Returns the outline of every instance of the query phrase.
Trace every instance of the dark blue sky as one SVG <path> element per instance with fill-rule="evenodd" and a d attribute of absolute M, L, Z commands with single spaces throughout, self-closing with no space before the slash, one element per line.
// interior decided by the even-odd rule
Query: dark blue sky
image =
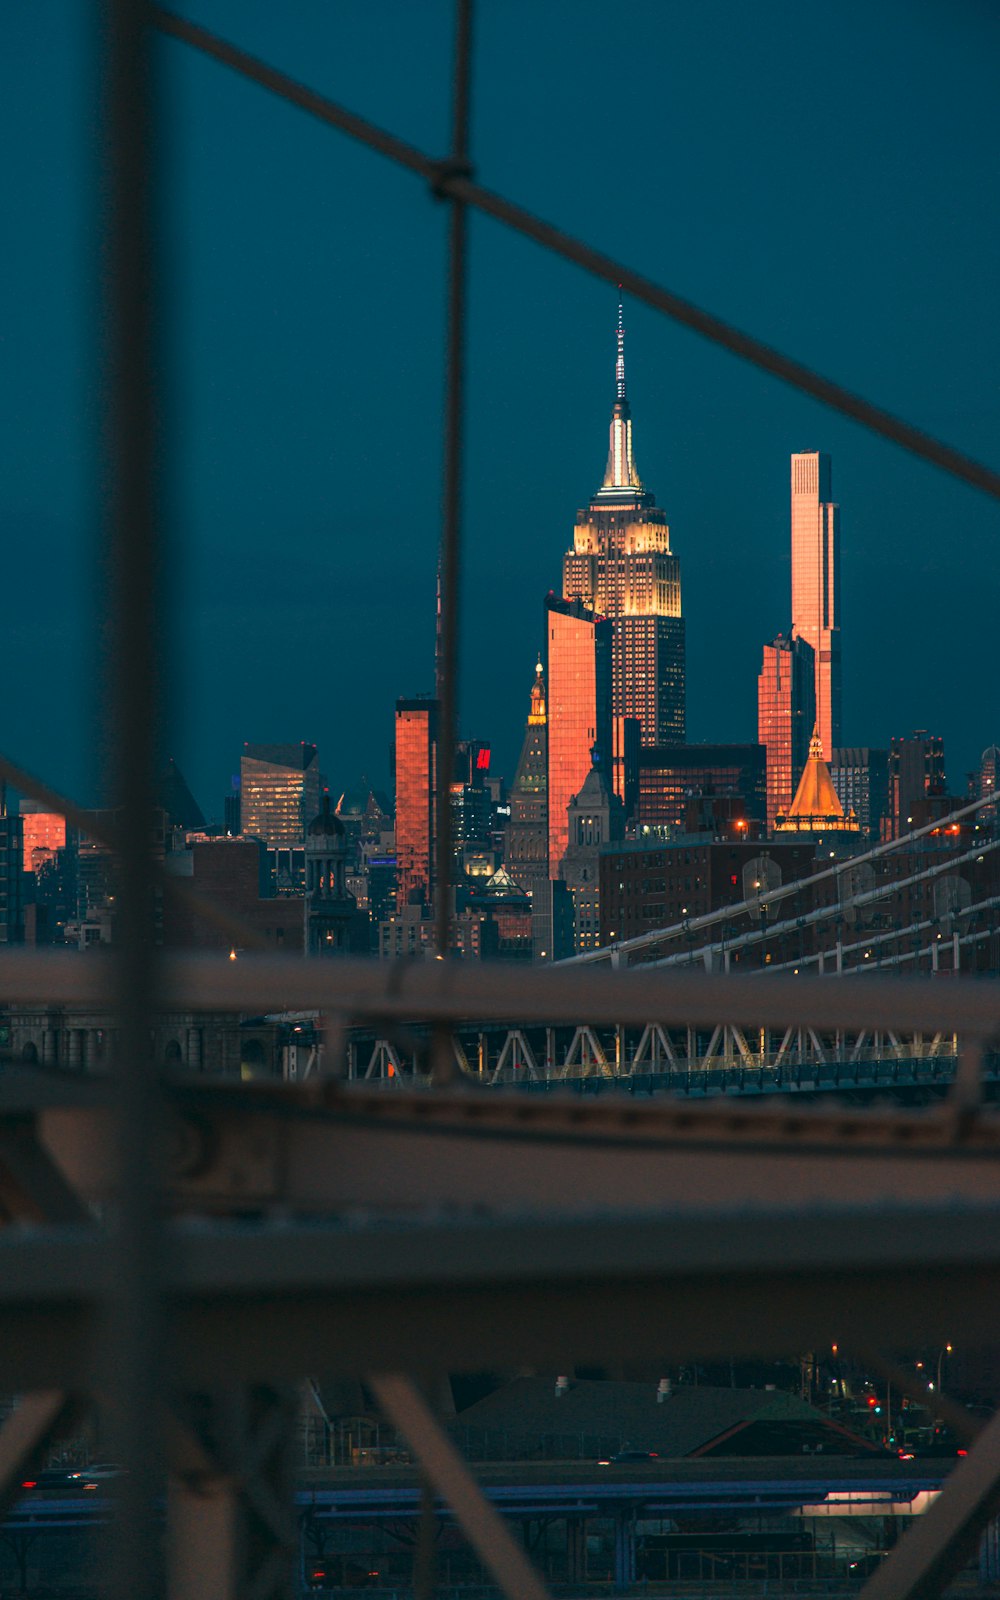
<path fill-rule="evenodd" d="M 314 739 L 335 789 L 365 773 L 385 782 L 394 697 L 432 686 L 434 572 L 440 497 L 444 211 L 414 179 L 175 42 L 164 42 L 171 429 L 170 555 L 176 692 L 170 746 L 207 811 L 217 814 L 243 739 Z M 977 457 L 998 464 L 1000 223 L 996 203 L 1000 14 L 991 1 L 713 1 L 487 0 L 477 14 L 473 146 L 480 180 Z M 878 744 L 920 725 L 944 733 L 952 785 L 1000 731 L 996 700 L 997 506 L 638 306 L 627 306 L 628 362 L 638 468 L 667 512 L 682 565 L 692 739 L 753 739 L 760 645 L 788 623 L 788 453 L 829 450 L 843 525 L 845 742 Z M 95 506 L 94 48 L 84 6 L 36 0 L 0 8 L 0 111 L 10 181 L 0 279 L 0 476 L 6 581 L 0 662 L 7 689 L 0 748 L 86 799 L 97 795 L 94 673 L 101 622 L 93 569 Z M 472 219 L 463 700 L 463 731 L 492 740 L 508 778 L 517 757 L 546 589 L 556 587 L 575 512 L 601 480 L 613 386 L 614 292 L 483 219 Z M 437 0 L 189 0 L 175 8 L 430 151 L 447 142 L 452 7 Z"/>

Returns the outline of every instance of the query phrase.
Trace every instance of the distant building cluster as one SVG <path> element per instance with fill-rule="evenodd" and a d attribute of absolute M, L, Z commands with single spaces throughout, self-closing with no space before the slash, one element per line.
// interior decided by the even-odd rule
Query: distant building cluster
<path fill-rule="evenodd" d="M 469 960 L 554 961 L 737 907 L 748 927 L 754 920 L 753 897 L 813 874 L 828 862 L 862 859 L 855 872 L 873 872 L 866 855 L 879 842 L 902 840 L 905 847 L 876 863 L 899 915 L 940 928 L 971 902 L 986 903 L 996 890 L 993 851 L 969 862 L 972 844 L 997 820 L 990 804 L 946 836 L 932 825 L 969 798 L 987 800 L 996 790 L 1000 752 L 991 744 L 960 795 L 948 790 L 942 737 L 920 729 L 877 746 L 845 743 L 841 703 L 840 510 L 833 498 L 831 458 L 815 450 L 790 456 L 790 606 L 777 608 L 758 672 L 756 741 L 688 743 L 681 566 L 666 515 L 637 472 L 625 369 L 624 324 L 619 305 L 614 392 L 604 479 L 574 521 L 560 588 L 540 599 L 540 650 L 532 675 L 525 664 L 527 714 L 520 757 L 510 786 L 495 772 L 489 740 L 461 738 L 450 771 L 441 771 L 440 705 L 434 696 L 400 696 L 395 707 L 392 789 L 330 787 L 314 743 L 245 743 L 218 822 L 208 824 L 175 762 L 161 775 L 155 844 L 165 872 L 192 892 L 164 895 L 157 911 L 164 945 L 240 954 L 237 924 L 266 949 L 317 955 L 370 954 L 389 960 L 435 956 L 435 906 L 447 895 L 452 954 Z M 27 802 L 0 806 L 0 943 L 62 944 L 83 950 L 114 940 L 116 900 L 113 814 L 96 813 L 92 835 Z M 448 882 L 438 882 L 436 823 L 440 785 L 447 785 L 452 821 Z M 822 947 L 832 927 L 818 914 L 810 938 L 768 948 L 767 961 Z M 930 854 L 946 850 L 961 858 L 952 872 L 920 876 Z M 818 889 L 796 912 L 811 916 L 835 887 Z M 993 963 L 992 943 L 979 943 L 978 965 Z"/>

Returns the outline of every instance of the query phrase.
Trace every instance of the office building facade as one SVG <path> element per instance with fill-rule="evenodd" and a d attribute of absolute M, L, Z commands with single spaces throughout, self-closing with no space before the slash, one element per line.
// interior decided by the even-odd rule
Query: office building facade
<path fill-rule="evenodd" d="M 609 456 L 602 486 L 586 508 L 578 513 L 572 547 L 564 558 L 562 595 L 611 620 L 613 627 L 612 668 L 612 708 L 614 716 L 640 720 L 642 742 L 650 746 L 685 740 L 685 641 L 679 558 L 672 552 L 666 516 L 643 486 L 633 458 L 631 413 L 626 389 L 622 313 L 619 305 L 616 398 L 611 414 Z"/>
<path fill-rule="evenodd" d="M 888 811 L 888 752 L 884 749 L 865 747 L 843 747 L 834 750 L 829 764 L 830 776 L 835 790 L 846 812 L 854 811 L 862 832 L 875 841 L 880 837 L 882 819 Z"/>
<path fill-rule="evenodd" d="M 764 855 L 776 869 L 776 883 L 789 882 L 807 875 L 813 868 L 815 853 L 812 842 L 770 843 L 708 840 L 697 836 L 665 841 L 642 839 L 618 844 L 602 852 L 600 860 L 601 945 L 666 928 L 678 928 L 678 949 L 694 948 L 696 935 L 688 939 L 683 931 L 691 919 L 745 902 L 748 872 Z"/>
<path fill-rule="evenodd" d="M 793 631 L 764 646 L 762 665 L 758 680 L 758 742 L 766 748 L 767 786 L 766 814 L 768 827 L 773 829 L 777 815 L 787 813 L 808 757 L 810 736 L 817 719 L 815 680 L 815 654 L 808 642 Z"/>
<path fill-rule="evenodd" d="M 44 866 L 52 862 L 59 852 L 67 847 L 67 827 L 65 819 L 61 814 L 37 809 L 32 802 L 22 801 L 20 807 L 23 850 L 23 873 L 36 873 Z"/>
<path fill-rule="evenodd" d="M 792 633 L 805 640 L 814 652 L 816 718 L 824 759 L 829 760 L 834 748 L 841 744 L 840 535 L 840 508 L 832 502 L 830 457 L 822 452 L 803 452 L 791 456 L 791 533 Z"/>
<path fill-rule="evenodd" d="M 551 594 L 545 602 L 546 678 L 548 690 L 547 747 L 548 867 L 550 878 L 557 879 L 567 844 L 567 808 L 572 797 L 579 792 L 590 770 L 595 746 L 602 752 L 610 751 L 612 731 L 612 623 L 596 616 L 578 600 L 561 600 Z"/>
<path fill-rule="evenodd" d="M 306 826 L 320 810 L 320 778 L 316 746 L 304 742 L 299 744 L 245 744 L 241 762 L 241 820 L 243 833 L 261 840 L 269 850 L 283 852 L 303 852 Z"/>
<path fill-rule="evenodd" d="M 892 839 L 929 819 L 927 800 L 943 799 L 946 793 L 944 742 L 942 736 L 930 734 L 925 730 L 916 730 L 912 735 L 892 737 L 889 754 L 889 810 L 882 832 Z"/>
<path fill-rule="evenodd" d="M 438 702 L 428 698 L 397 700 L 395 721 L 396 851 L 396 909 L 401 911 L 415 898 L 430 906 L 433 897 L 435 828 L 434 819 L 437 776 Z"/>
<path fill-rule="evenodd" d="M 709 797 L 739 797 L 744 803 L 743 813 L 747 819 L 763 824 L 766 816 L 766 796 L 767 776 L 766 752 L 762 745 L 693 744 L 640 749 L 639 755 L 638 796 L 636 820 L 639 827 L 685 831 L 691 801 Z"/>

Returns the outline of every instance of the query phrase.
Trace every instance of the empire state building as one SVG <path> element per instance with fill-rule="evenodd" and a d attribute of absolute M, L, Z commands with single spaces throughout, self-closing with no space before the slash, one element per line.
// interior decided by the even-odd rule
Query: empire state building
<path fill-rule="evenodd" d="M 578 512 L 572 547 L 564 557 L 563 598 L 579 598 L 587 608 L 612 620 L 612 716 L 633 717 L 640 720 L 643 745 L 678 743 L 685 740 L 685 640 L 679 558 L 672 553 L 667 518 L 640 480 L 633 456 L 631 413 L 626 389 L 622 306 L 619 302 L 617 337 L 616 396 L 611 418 L 609 455 L 603 483 L 587 508 Z"/>

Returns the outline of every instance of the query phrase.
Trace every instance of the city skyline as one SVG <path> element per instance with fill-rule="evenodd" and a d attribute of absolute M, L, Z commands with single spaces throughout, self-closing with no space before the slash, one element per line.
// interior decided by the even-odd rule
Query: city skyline
<path fill-rule="evenodd" d="M 974 1599 L 1000 1587 L 1000 1359 L 995 1324 L 1000 963 L 1000 745 L 993 744 L 996 472 L 933 414 L 1000 419 L 991 310 L 1000 225 L 987 195 L 1000 123 L 984 0 L 826 4 L 577 0 L 292 0 L 110 0 L 91 8 L 38 0 L 0 21 L 0 106 L 18 168 L 0 274 L 0 466 L 7 586 L 0 773 L 0 1027 L 7 1105 L 0 1119 L 5 1404 L 0 1417 L 0 1589 L 83 1600 L 445 1600 L 655 1600 L 720 1592 Z M 604 295 L 565 264 L 619 292 L 608 463 L 565 548 L 566 492 L 592 457 Z M 667 319 L 636 315 L 638 446 L 659 498 L 638 474 L 625 372 L 623 292 Z M 778 516 L 770 476 L 780 448 L 793 493 Z"/>
<path fill-rule="evenodd" d="M 245 739 L 317 743 L 332 787 L 386 781 L 395 697 L 433 686 L 433 615 L 438 527 L 441 213 L 411 181 L 171 44 L 163 46 L 171 132 L 172 575 L 181 607 L 173 653 L 182 678 L 170 747 L 206 809 L 217 812 Z M 478 19 L 473 154 L 481 179 L 985 460 L 994 456 L 999 414 L 989 299 L 1000 264 L 998 220 L 977 201 L 989 184 L 996 115 L 987 63 L 995 59 L 999 21 L 979 8 L 841 7 L 835 25 L 779 2 L 765 14 L 636 6 L 621 26 L 631 85 L 628 152 L 577 114 L 579 89 L 605 63 L 605 9 L 581 3 L 568 29 L 556 8 L 532 19 L 532 51 L 519 48 L 528 8 Z M 759 643 L 786 622 L 788 454 L 817 447 L 831 454 L 844 507 L 845 742 L 879 747 L 918 726 L 944 734 L 953 788 L 996 735 L 989 698 L 995 512 L 987 501 L 637 308 L 629 307 L 631 383 L 642 420 L 640 459 L 683 542 L 691 740 L 752 738 Z M 30 691 L 10 705 L 4 747 L 61 789 L 97 800 L 91 672 L 100 647 L 87 565 L 94 514 L 93 242 L 83 221 L 92 192 L 91 124 L 84 118 L 93 52 L 83 23 L 44 3 L 3 18 L 4 108 L 21 129 L 13 206 L 25 218 L 2 269 L 7 321 L 5 479 L 11 584 L 25 600 L 6 629 L 2 659 L 12 681 L 32 659 Z M 493 738 L 497 768 L 512 777 L 521 733 L 520 685 L 540 644 L 535 596 L 556 583 L 566 527 L 606 430 L 608 291 L 474 219 L 472 302 L 462 727 Z M 304 0 L 291 23 L 262 4 L 191 0 L 177 9 L 429 148 L 444 147 L 450 8 L 328 9 Z M 817 114 L 814 90 L 795 69 L 805 52 L 835 82 L 850 119 Z M 930 608 L 950 651 L 943 663 L 918 645 L 911 620 Z M 511 127 L 507 83 L 524 82 L 524 117 Z M 327 692 L 340 675 L 356 686 L 348 698 Z M 886 682 L 887 655 L 907 668 Z"/>

